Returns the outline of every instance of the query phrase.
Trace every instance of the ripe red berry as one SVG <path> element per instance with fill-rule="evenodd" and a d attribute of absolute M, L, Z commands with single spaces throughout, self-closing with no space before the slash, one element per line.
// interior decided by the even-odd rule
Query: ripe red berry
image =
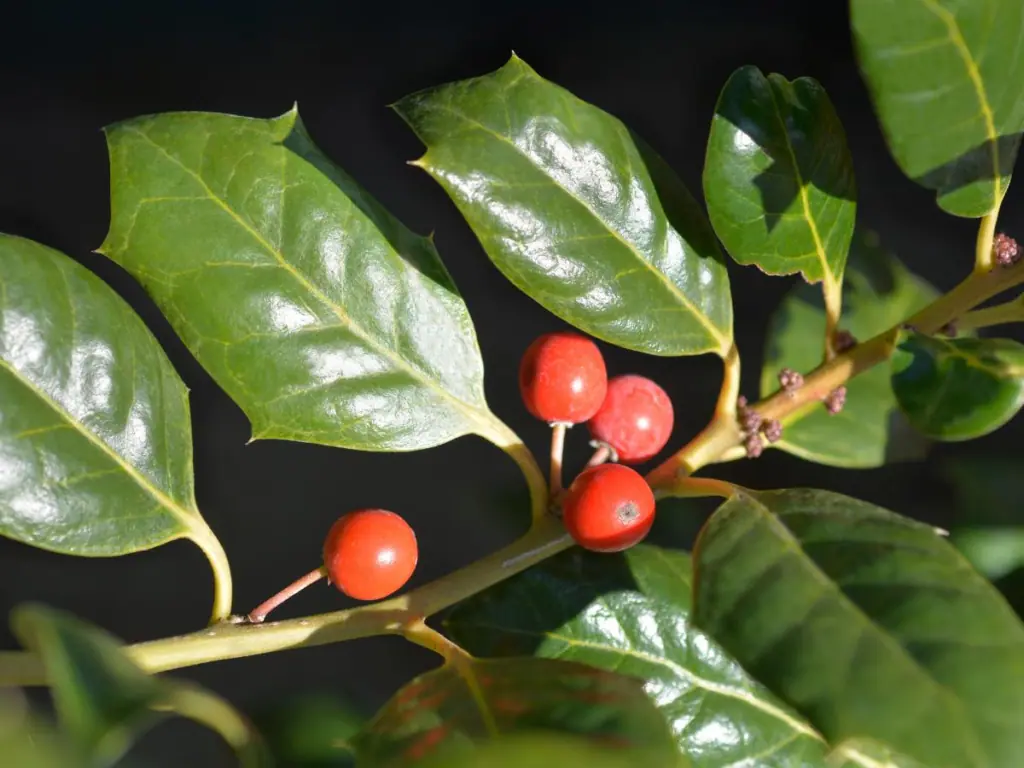
<path fill-rule="evenodd" d="M 655 512 L 655 500 L 652 491 L 642 476 L 631 468 L 616 464 L 604 464 L 584 470 L 572 483 L 566 494 L 563 506 L 563 519 L 567 530 L 576 542 L 587 549 L 599 552 L 617 552 L 633 546 L 645 537 L 653 524 Z"/>
<path fill-rule="evenodd" d="M 363 509 L 346 514 L 336 521 L 329 531 L 324 546 L 323 557 L 330 581 L 343 593 L 355 599 L 368 601 L 382 599 L 403 587 L 414 571 L 418 560 L 418 547 L 414 531 L 403 518 L 392 512 L 381 509 Z"/>
<path fill-rule="evenodd" d="M 541 336 L 532 343 L 523 356 L 519 373 L 520 391 L 526 407 L 535 417 L 548 422 L 580 423 L 586 421 L 596 413 L 605 397 L 607 382 L 607 375 L 602 353 L 593 341 L 579 334 L 570 332 L 558 332 Z"/>
<path fill-rule="evenodd" d="M 619 461 L 629 464 L 637 464 L 651 459 L 665 446 L 671 435 L 674 419 L 672 403 L 665 391 L 653 381 L 639 375 L 622 375 L 608 381 L 606 397 L 600 409 L 588 423 L 588 427 L 593 437 L 608 444 L 616 453 Z"/>

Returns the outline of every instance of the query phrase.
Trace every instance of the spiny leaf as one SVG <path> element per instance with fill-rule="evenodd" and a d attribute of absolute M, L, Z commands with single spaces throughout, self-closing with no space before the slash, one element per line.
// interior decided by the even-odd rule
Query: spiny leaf
<path fill-rule="evenodd" d="M 505 735 L 555 732 L 583 737 L 610 752 L 631 755 L 635 749 L 672 761 L 663 763 L 683 768 L 688 762 L 680 762 L 665 721 L 644 694 L 639 681 L 579 664 L 541 659 L 525 658 L 504 660 L 480 660 L 449 665 L 416 678 L 395 695 L 358 738 L 357 748 L 360 759 L 373 766 L 414 766 L 428 759 L 453 760 L 473 750 L 473 746 Z"/>
<path fill-rule="evenodd" d="M 769 274 L 784 275 L 800 272 L 809 283 L 825 282 L 826 290 L 836 290 L 841 283 L 854 228 L 856 191 L 852 164 L 843 129 L 822 86 L 810 77 L 789 81 L 777 73 L 764 76 L 758 68 L 749 66 L 737 70 L 728 80 L 718 100 L 709 138 L 703 182 L 711 223 L 731 256 L 740 264 L 753 264 Z"/>
<path fill-rule="evenodd" d="M 910 333 L 901 341 L 893 360 L 892 387 L 900 407 L 912 425 L 928 437 L 946 441 L 968 440 L 987 434 L 1001 427 L 1015 415 L 1024 404 L 1024 345 L 1008 339 L 978 338 L 943 339 Z"/>
<path fill-rule="evenodd" d="M 889 380 L 892 365 L 885 361 L 848 382 L 846 404 L 840 413 L 832 415 L 820 404 L 796 411 L 784 420 L 783 438 L 774 446 L 802 458 L 824 464 L 854 468 L 877 467 L 889 462 L 923 458 L 928 443 L 912 430 L 899 413 Z M 862 342 L 906 319 L 937 296 L 936 290 L 879 247 L 874 233 L 856 236 L 846 273 L 841 326 Z M 788 294 L 770 320 L 761 379 L 761 394 L 764 398 L 779 389 L 778 374 L 784 367 L 807 373 L 821 363 L 820 349 L 826 323 L 820 290 L 802 284 Z"/>
<path fill-rule="evenodd" d="M 856 738 L 868 739 L 926 765 L 953 768 L 998 768 L 1024 764 L 1020 725 L 1024 720 L 1024 627 L 1003 599 L 934 529 L 858 500 L 821 490 L 739 493 L 718 509 L 703 530 L 695 548 L 696 620 L 752 674 L 806 716 L 833 744 Z"/>
<path fill-rule="evenodd" d="M 812 727 L 753 679 L 711 637 L 693 626 L 690 617 L 691 568 L 688 554 L 641 544 L 619 555 L 594 554 L 575 549 L 551 559 L 460 604 L 444 623 L 455 639 L 474 653 L 500 656 L 528 654 L 580 662 L 644 679 L 646 691 L 669 721 L 680 752 L 688 756 L 697 768 L 720 768 L 749 764 L 764 768 L 787 768 L 794 765 L 822 766 L 827 747 Z"/>
<path fill-rule="evenodd" d="M 394 107 L 428 147 L 418 163 L 442 185 L 473 229 L 491 260 L 516 286 L 562 319 L 598 338 L 627 348 L 660 355 L 725 354 L 732 345 L 732 311 L 727 274 L 713 235 L 697 203 L 663 161 L 618 120 L 538 75 L 515 55 L 504 67 L 487 75 L 419 92 L 400 100 Z"/>
<path fill-rule="evenodd" d="M 482 361 L 468 312 L 429 239 L 412 234 L 314 146 L 294 111 L 268 121 L 210 113 L 171 113 L 127 121 L 107 128 L 112 178 L 112 224 L 102 250 L 140 280 L 200 362 L 250 417 L 256 438 L 288 439 L 368 450 L 412 450 L 434 446 L 473 432 L 500 442 L 509 432 L 489 411 L 484 398 Z"/>
<path fill-rule="evenodd" d="M 93 556 L 121 555 L 151 548 L 185 536 L 207 543 L 214 538 L 196 508 L 193 487 L 191 427 L 186 389 L 156 340 L 133 310 L 105 283 L 65 255 L 28 240 L 0 234 L 0 534 L 60 553 Z"/>
<path fill-rule="evenodd" d="M 1024 4 L 1017 0 L 903 0 L 851 0 L 851 21 L 859 60 L 892 154 L 906 175 L 937 194 L 939 206 L 958 216 L 979 217 L 995 209 L 1007 189 L 1024 127 L 1024 101 L 1021 97 L 1021 85 L 1024 81 Z"/>

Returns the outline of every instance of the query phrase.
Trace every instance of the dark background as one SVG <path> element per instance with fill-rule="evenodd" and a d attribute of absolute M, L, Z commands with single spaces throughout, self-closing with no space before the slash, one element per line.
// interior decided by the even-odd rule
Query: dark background
<path fill-rule="evenodd" d="M 520 492 L 517 469 L 498 450 L 473 437 L 414 454 L 383 455 L 280 442 L 247 443 L 250 427 L 242 414 L 200 369 L 131 278 L 91 250 L 102 242 L 108 222 L 107 161 L 101 126 L 148 112 L 197 109 L 270 117 L 297 103 L 316 142 L 414 230 L 437 232 L 437 243 L 474 316 L 487 368 L 486 389 L 492 408 L 541 453 L 546 449 L 546 427 L 529 419 L 519 401 L 515 376 L 520 353 L 537 334 L 561 323 L 503 280 L 445 195 L 425 174 L 403 163 L 422 152 L 416 138 L 385 105 L 417 88 L 492 71 L 514 50 L 544 76 L 622 118 L 658 149 L 694 191 L 699 191 L 704 146 L 717 92 L 734 68 L 749 63 L 789 76 L 812 75 L 825 85 L 847 130 L 859 185 L 859 225 L 878 230 L 886 246 L 942 289 L 952 287 L 971 267 L 976 223 L 942 214 L 929 193 L 903 178 L 887 152 L 853 59 L 844 2 L 739 0 L 693 3 L 511 3 L 179 3 L 169 4 L 37 3 L 6 11 L 0 58 L 0 230 L 32 238 L 70 254 L 106 279 L 146 318 L 192 390 L 198 503 L 233 561 L 237 611 L 246 611 L 294 578 L 317 566 L 322 537 L 338 514 L 367 504 L 397 510 L 412 522 L 421 541 L 421 563 L 411 586 L 427 582 L 507 543 L 525 527 L 526 509 L 502 513 L 502 499 Z M 0 539 L 0 610 L 30 599 L 64 607 L 132 642 L 189 631 L 203 626 L 211 599 L 209 570 L 197 547 L 185 542 L 120 559 L 90 560 L 58 556 Z M 212 687 L 249 713 L 310 689 L 341 694 L 369 714 L 410 677 L 435 665 L 432 655 L 393 637 L 213 664 L 174 673 Z M 951 456 L 1020 458 L 1021 420 L 992 435 L 966 445 L 941 446 L 927 462 L 865 471 L 826 469 L 772 451 L 760 460 L 723 466 L 717 473 L 755 488 L 812 485 L 845 492 L 948 527 L 959 515 L 941 469 Z M 721 371 L 716 357 L 660 360 L 604 346 L 612 373 L 643 372 L 667 388 L 677 408 L 676 447 L 697 431 L 709 417 Z M 744 391 L 755 395 L 762 336 L 769 313 L 792 282 L 732 266 L 738 340 L 745 357 Z M 215 736 L 177 720 L 152 731 L 131 754 L 153 766 L 232 764 Z M 282 618 L 346 606 L 341 594 L 320 584 L 280 611 Z M 1024 188 L 1012 188 L 1004 204 L 1001 229 L 1024 235 Z M 684 544 L 699 520 L 662 517 L 660 534 Z M 570 435 L 569 466 L 579 466 L 588 449 L 582 433 Z M 0 648 L 17 647 L 6 628 L 1 628 Z"/>

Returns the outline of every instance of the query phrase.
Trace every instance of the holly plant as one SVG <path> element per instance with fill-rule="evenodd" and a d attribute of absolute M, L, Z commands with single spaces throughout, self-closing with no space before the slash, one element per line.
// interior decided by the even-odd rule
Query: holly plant
<path fill-rule="evenodd" d="M 857 188 L 842 126 L 821 84 L 743 66 L 726 81 L 711 119 L 700 204 L 653 149 L 616 118 L 545 79 L 515 55 L 495 72 L 413 93 L 392 106 L 427 148 L 415 162 L 450 196 L 498 271 L 567 325 L 523 349 L 518 379 L 525 409 L 551 427 L 550 472 L 487 405 L 477 331 L 432 238 L 414 234 L 317 148 L 294 108 L 273 119 L 172 111 L 107 126 L 111 185 L 110 232 L 98 250 L 140 282 L 196 359 L 251 420 L 253 439 L 291 440 L 362 451 L 415 452 L 475 434 L 508 454 L 522 471 L 532 502 L 529 532 L 507 547 L 415 590 L 403 591 L 419 560 L 416 533 L 396 510 L 349 510 L 331 527 L 310 572 L 247 613 L 234 610 L 229 559 L 195 504 L 189 405 L 185 385 L 144 323 L 112 289 L 66 255 L 16 236 L 0 236 L 0 533 L 31 546 L 76 556 L 121 556 L 187 537 L 207 555 L 215 583 L 211 623 L 191 634 L 128 645 L 62 611 L 35 604 L 17 607 L 10 619 L 24 650 L 0 653 L 0 745 L 11 766 L 112 765 L 159 716 L 184 715 L 217 730 L 245 766 L 591 766 L 1005 768 L 1024 766 L 1024 626 L 994 587 L 933 527 L 826 489 L 750 489 L 714 477 L 714 465 L 777 449 L 820 464 L 859 469 L 922 456 L 928 442 L 968 440 L 997 430 L 1024 405 L 1024 345 L 977 330 L 1024 320 L 1022 298 L 989 301 L 1024 283 L 1018 244 L 996 224 L 1024 125 L 1024 4 L 1017 0 L 850 0 L 851 27 L 860 66 L 894 160 L 951 215 L 979 220 L 973 261 L 964 242 L 963 281 L 944 294 L 909 272 L 856 220 Z M 258 726 L 211 692 L 161 673 L 209 662 L 381 635 L 398 635 L 438 653 L 444 663 L 407 684 L 370 720 L 361 722 L 346 705 L 300 707 Z M 717 355 L 722 361 L 722 389 L 706 427 L 683 445 L 666 448 L 678 407 L 657 383 L 629 371 L 608 371 L 599 342 L 657 356 Z M 800 275 L 768 326 L 758 393 L 742 392 L 726 255 L 770 275 Z M 690 553 L 643 543 L 657 514 L 673 515 L 672 497 L 720 497 Z M 299 590 L 330 585 L 361 604 L 331 613 L 278 620 Z M 57 724 L 28 709 L 18 687 L 50 686 Z M 590 439 L 595 451 L 587 466 L 563 472 L 563 445 Z"/>

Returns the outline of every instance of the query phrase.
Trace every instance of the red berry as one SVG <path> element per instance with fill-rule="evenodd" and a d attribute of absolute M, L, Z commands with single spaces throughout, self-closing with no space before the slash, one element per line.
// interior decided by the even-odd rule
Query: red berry
<path fill-rule="evenodd" d="M 403 518 L 392 512 L 381 509 L 363 509 L 346 514 L 336 521 L 328 533 L 324 546 L 323 557 L 330 581 L 343 593 L 355 599 L 368 601 L 381 599 L 397 591 L 408 581 L 415 569 L 418 559 L 418 547 L 414 531 Z"/>
<path fill-rule="evenodd" d="M 570 332 L 558 332 L 541 336 L 532 343 L 523 356 L 519 373 L 520 390 L 526 407 L 535 417 L 548 422 L 580 423 L 586 421 L 596 413 L 605 397 L 607 385 L 607 375 L 602 353 L 593 341 L 579 334 Z"/>
<path fill-rule="evenodd" d="M 645 537 L 653 524 L 655 512 L 655 501 L 652 491 L 642 476 L 631 468 L 616 464 L 604 464 L 584 470 L 572 483 L 566 494 L 563 506 L 563 517 L 566 528 L 575 541 L 586 549 L 601 552 L 617 552 L 633 546 Z"/>
<path fill-rule="evenodd" d="M 666 445 L 672 432 L 674 417 L 671 400 L 662 388 L 647 378 L 636 375 L 623 375 L 611 379 L 608 383 L 605 399 L 597 414 L 587 423 L 592 437 L 608 444 L 616 453 L 619 461 L 629 464 L 637 464 L 651 459 Z"/>

